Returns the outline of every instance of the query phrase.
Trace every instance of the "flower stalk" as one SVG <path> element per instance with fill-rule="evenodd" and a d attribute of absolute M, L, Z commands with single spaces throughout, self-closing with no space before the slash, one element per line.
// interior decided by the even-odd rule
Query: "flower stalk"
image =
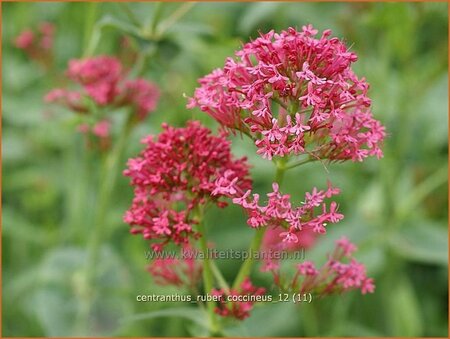
<path fill-rule="evenodd" d="M 266 229 L 266 227 L 262 227 L 257 229 L 250 245 L 249 250 L 249 255 L 242 265 L 237 275 L 233 284 L 233 289 L 237 289 L 241 285 L 245 279 L 250 273 L 253 265 L 253 253 L 259 251 L 263 240 Z M 275 182 L 281 185 L 284 178 L 284 174 L 286 169 L 284 166 L 284 162 L 281 161 L 277 163 L 275 178 Z"/>
<path fill-rule="evenodd" d="M 202 274 L 203 278 L 204 291 L 205 295 L 210 294 L 214 287 L 213 281 L 214 283 L 213 271 L 211 263 L 211 259 L 208 254 L 208 248 L 206 235 L 206 231 L 203 218 L 203 211 L 200 207 L 197 214 L 198 222 L 197 228 L 201 236 L 199 240 L 200 248 L 203 253 L 203 270 Z M 215 306 L 214 302 L 210 301 L 206 301 L 207 306 L 207 310 L 209 321 L 210 331 L 212 335 L 219 333 L 219 324 L 215 312 Z"/>
<path fill-rule="evenodd" d="M 128 138 L 133 127 L 133 115 L 130 111 L 115 147 L 106 159 L 105 166 L 105 176 L 101 182 L 97 202 L 96 213 L 94 217 L 93 230 L 87 248 L 86 264 L 81 289 L 84 300 L 83 305 L 80 309 L 80 313 L 78 319 L 78 328 L 83 333 L 88 330 L 88 320 L 90 316 L 92 304 L 96 294 L 95 283 L 95 278 L 101 252 L 101 244 L 102 236 L 105 231 L 107 211 L 108 211 L 111 197 L 115 187 L 121 165 L 121 160 Z"/>

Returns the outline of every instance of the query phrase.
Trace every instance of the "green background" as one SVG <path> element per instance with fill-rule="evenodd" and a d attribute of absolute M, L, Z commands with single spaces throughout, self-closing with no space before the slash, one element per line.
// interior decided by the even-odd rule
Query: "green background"
<path fill-rule="evenodd" d="M 141 237 L 130 235 L 121 217 L 133 198 L 127 178 L 119 177 L 102 237 L 102 254 L 96 277 L 94 307 L 88 328 L 78 328 L 77 317 L 85 292 L 80 286 L 80 274 L 86 255 L 86 245 L 92 234 L 92 217 L 96 207 L 98 179 L 105 174 L 100 153 L 86 152 L 80 135 L 74 131 L 74 117 L 68 112 L 44 106 L 42 96 L 55 85 L 55 74 L 62 74 L 69 59 L 81 57 L 91 43 L 94 54 L 118 54 L 120 37 L 130 36 L 137 51 L 153 53 L 144 66 L 144 76 L 160 85 L 162 97 L 157 110 L 134 131 L 127 145 L 122 163 L 139 152 L 141 136 L 160 132 L 162 121 L 181 126 L 189 119 L 199 119 L 215 130 L 218 124 L 199 110 L 186 110 L 183 94 L 192 95 L 198 78 L 223 65 L 223 60 L 260 31 L 279 30 L 311 23 L 320 30 L 331 28 L 334 35 L 345 39 L 360 58 L 354 67 L 357 74 L 369 80 L 374 115 L 388 128 L 383 160 L 370 159 L 362 163 L 331 164 L 326 171 L 320 163 L 312 163 L 288 172 L 282 189 L 298 199 L 315 185 L 323 188 L 326 177 L 343 190 L 338 202 L 346 219 L 332 227 L 306 255 L 306 259 L 322 262 L 337 237 L 345 235 L 359 246 L 356 258 L 365 263 L 377 286 L 375 294 L 362 296 L 357 291 L 300 305 L 284 303 L 257 306 L 247 321 L 226 323 L 226 334 L 234 336 L 447 336 L 448 302 L 447 186 L 448 68 L 447 3 L 260 3 L 199 3 L 195 4 L 111 3 L 3 3 L 2 114 L 2 185 L 2 324 L 3 336 L 69 336 L 73 335 L 142 336 L 197 336 L 203 334 L 201 314 L 181 303 L 137 303 L 136 294 L 165 294 L 181 292 L 173 288 L 156 286 L 145 269 L 147 244 Z M 12 46 L 12 40 L 23 28 L 34 27 L 43 20 L 56 24 L 55 62 L 49 74 Z M 209 233 L 219 249 L 245 249 L 252 235 L 239 208 L 231 207 L 225 210 L 211 210 L 207 217 Z M 258 157 L 250 141 L 236 137 L 233 141 L 234 153 L 249 156 L 256 191 L 267 192 L 274 174 L 273 164 Z M 162 23 L 185 10 L 158 39 L 148 38 L 141 32 L 153 22 Z M 218 263 L 228 281 L 233 279 L 241 262 L 230 260 Z M 255 270 L 254 282 L 271 288 L 271 277 Z"/>

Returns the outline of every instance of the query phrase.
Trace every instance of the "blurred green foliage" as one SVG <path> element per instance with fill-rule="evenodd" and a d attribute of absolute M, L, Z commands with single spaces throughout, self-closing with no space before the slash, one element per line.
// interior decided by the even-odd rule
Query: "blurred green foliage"
<path fill-rule="evenodd" d="M 263 31 L 313 23 L 320 30 L 331 28 L 335 35 L 344 38 L 359 57 L 354 69 L 370 81 L 374 115 L 386 125 L 388 134 L 381 162 L 371 159 L 362 164 L 332 164 L 326 171 L 320 163 L 313 163 L 287 174 L 284 190 L 298 198 L 314 185 L 323 186 L 325 176 L 342 189 L 340 208 L 346 218 L 330 230 L 306 256 L 311 260 L 321 261 L 337 237 L 344 234 L 358 245 L 357 258 L 366 264 L 377 285 L 376 294 L 362 296 L 356 292 L 315 301 L 308 305 L 277 304 L 258 306 L 249 319 L 240 323 L 230 323 L 226 330 L 230 336 L 447 336 L 448 321 L 447 164 L 448 50 L 447 3 L 299 3 L 265 2 L 261 3 L 128 3 L 3 3 L 2 114 L 3 187 L 2 192 L 3 336 L 73 336 L 87 331 L 77 327 L 76 314 L 86 296 L 78 281 L 86 254 L 86 245 L 92 233 L 91 219 L 96 209 L 97 179 L 104 174 L 98 164 L 103 155 L 85 150 L 80 136 L 74 130 L 71 114 L 44 106 L 42 97 L 60 78 L 68 60 L 87 54 L 121 54 L 120 39 L 127 35 L 137 51 L 150 55 L 143 67 L 145 77 L 154 81 L 161 87 L 162 97 L 157 111 L 135 130 L 127 146 L 126 157 L 136 155 L 141 147 L 139 139 L 145 135 L 159 132 L 161 122 L 182 126 L 190 118 L 198 119 L 214 129 L 218 125 L 199 110 L 186 110 L 183 94 L 192 95 L 198 78 L 218 67 L 245 41 Z M 137 303 L 136 294 L 175 293 L 175 289 L 156 286 L 145 269 L 147 244 L 139 237 L 131 236 L 121 217 L 131 201 L 132 191 L 124 177 L 120 176 L 109 212 L 96 279 L 96 293 L 88 334 L 98 336 L 185 336 L 202 334 L 201 314 L 183 304 Z M 48 74 L 11 45 L 12 40 L 22 29 L 35 26 L 44 19 L 57 25 L 54 67 Z M 211 210 L 206 218 L 212 239 L 219 248 L 245 249 L 252 235 L 239 208 L 231 207 L 225 210 Z M 267 191 L 273 176 L 272 164 L 256 156 L 254 145 L 236 136 L 232 146 L 236 154 L 249 156 L 256 190 Z M 232 280 L 240 263 L 231 260 L 218 262 L 227 279 Z M 256 282 L 271 287 L 270 277 L 254 270 Z M 161 23 L 159 36 L 149 36 L 155 19 Z"/>

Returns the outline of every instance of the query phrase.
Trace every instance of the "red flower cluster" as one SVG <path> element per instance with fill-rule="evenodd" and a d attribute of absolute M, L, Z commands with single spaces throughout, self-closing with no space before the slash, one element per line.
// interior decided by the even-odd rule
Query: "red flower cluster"
<path fill-rule="evenodd" d="M 242 196 L 233 199 L 233 203 L 240 205 L 246 210 L 249 217 L 247 221 L 248 225 L 255 228 L 264 226 L 281 227 L 286 230 L 279 234 L 283 242 L 292 243 L 297 243 L 303 231 L 311 230 L 315 233 L 324 234 L 326 231 L 325 227 L 328 222 L 335 223 L 343 219 L 343 215 L 337 212 L 338 206 L 335 202 L 331 202 L 328 209 L 324 201 L 326 198 L 330 198 L 334 195 L 339 194 L 339 189 L 332 187 L 330 183 L 326 191 L 314 189 L 311 193 L 306 193 L 304 201 L 301 206 L 297 207 L 292 206 L 289 194 L 281 194 L 277 183 L 273 183 L 273 192 L 267 194 L 268 201 L 264 207 L 259 204 L 259 194 L 253 194 L 253 198 L 250 198 L 251 191 L 249 190 Z"/>
<path fill-rule="evenodd" d="M 56 88 L 51 91 L 45 96 L 44 101 L 48 103 L 56 103 L 65 107 L 74 112 L 91 116 L 92 105 L 89 105 L 88 100 L 91 100 L 95 105 L 112 108 L 131 107 L 134 113 L 134 120 L 139 121 L 144 120 L 148 114 L 156 109 L 160 94 L 158 87 L 154 84 L 144 79 L 128 79 L 119 60 L 113 57 L 107 56 L 96 57 L 77 60 L 71 60 L 66 73 L 69 79 L 74 83 L 81 86 L 81 90 L 70 90 L 62 88 Z M 100 133 L 97 133 L 98 126 L 107 126 L 102 122 L 108 119 L 105 117 L 94 117 L 94 119 L 88 119 L 79 125 L 78 130 L 101 139 L 109 136 L 109 128 L 102 128 Z M 105 136 L 103 132 L 107 132 Z"/>
<path fill-rule="evenodd" d="M 81 85 L 85 90 L 87 95 L 93 99 L 98 105 L 104 105 L 111 104 L 119 93 L 118 84 L 122 77 L 122 65 L 116 58 L 108 56 L 99 56 L 99 57 L 76 60 L 71 60 L 68 67 L 67 76 L 73 81 Z"/>
<path fill-rule="evenodd" d="M 124 103 L 130 103 L 133 105 L 136 112 L 139 120 L 144 120 L 148 113 L 155 110 L 159 99 L 160 93 L 158 87 L 154 84 L 145 80 L 146 79 L 138 78 L 140 79 L 130 80 L 126 81 L 123 87 L 123 99 Z"/>
<path fill-rule="evenodd" d="M 81 85 L 82 90 L 70 90 L 58 88 L 51 91 L 45 96 L 44 101 L 51 103 L 58 103 L 78 113 L 88 113 L 90 109 L 88 104 L 86 103 L 85 98 L 92 100 L 96 105 L 103 106 L 108 106 L 115 108 L 129 106 L 133 108 L 137 120 L 143 120 L 151 112 L 155 110 L 160 94 L 158 87 L 154 84 L 144 79 L 128 79 L 119 60 L 113 57 L 107 56 L 99 56 L 91 58 L 70 61 L 67 73 L 68 78 L 76 84 Z"/>
<path fill-rule="evenodd" d="M 286 157 L 282 162 L 286 164 L 291 156 L 304 156 L 304 160 L 319 159 L 331 161 L 360 161 L 369 156 L 383 156 L 380 147 L 385 135 L 384 127 L 372 117 L 370 100 L 367 95 L 369 85 L 353 73 L 351 65 L 358 58 L 337 38 L 332 38 L 329 29 L 316 38 L 317 31 L 309 24 L 299 32 L 292 28 L 278 34 L 272 31 L 244 45 L 236 54 L 236 59 L 228 58 L 223 69 L 217 69 L 199 81 L 201 85 L 189 101 L 188 108 L 198 107 L 212 116 L 224 127 L 241 132 L 251 137 L 263 158 Z M 329 183 L 326 190 L 313 189 L 305 194 L 304 202 L 295 207 L 289 194 L 282 194 L 276 181 L 265 202 L 260 203 L 260 195 L 253 194 L 246 159 L 233 159 L 225 132 L 216 137 L 198 122 L 191 122 L 184 128 L 175 128 L 163 125 L 164 130 L 156 139 L 149 137 L 142 140 L 146 146 L 138 158 L 130 159 L 124 175 L 130 177 L 134 192 L 133 204 L 123 217 L 131 226 L 131 233 L 138 234 L 151 241 L 152 250 L 160 251 L 168 244 L 190 246 L 190 240 L 200 237 L 194 226 L 198 221 L 199 213 L 208 202 L 223 207 L 227 204 L 222 198 L 227 197 L 246 211 L 248 225 L 254 228 L 267 227 L 268 231 L 262 245 L 262 251 L 281 250 L 293 250 L 312 245 L 319 234 L 325 233 L 327 224 L 340 222 L 344 216 L 338 212 L 338 203 L 326 201 L 341 192 Z M 358 289 L 364 294 L 373 292 L 375 287 L 372 279 L 367 277 L 365 266 L 351 257 L 357 247 L 342 237 L 324 265 L 318 269 L 309 261 L 298 264 L 295 276 L 281 275 L 280 259 L 264 258 L 262 270 L 272 273 L 276 285 L 284 290 L 321 295 Z M 89 96 L 100 105 L 114 103 L 133 102 L 139 117 L 154 109 L 153 90 L 146 82 L 138 80 L 125 83 L 124 89 L 120 90 L 121 70 L 113 60 L 103 60 L 98 67 L 94 64 L 73 63 L 69 76 L 82 85 Z M 219 299 L 215 312 L 221 316 L 242 319 L 248 317 L 253 305 L 265 292 L 264 288 L 254 287 L 248 276 L 237 289 L 212 289 L 211 294 Z M 176 259 L 156 259 L 149 270 L 158 283 L 193 286 L 197 281 L 201 270 L 194 261 L 187 262 Z M 77 98 L 68 92 L 67 97 L 60 95 L 70 105 L 75 106 Z M 285 167 L 293 169 L 297 164 Z"/>
<path fill-rule="evenodd" d="M 230 143 L 223 134 L 219 136 L 212 135 L 210 130 L 194 121 L 188 123 L 186 128 L 174 128 L 164 124 L 163 131 L 155 141 L 151 136 L 142 140 L 146 147 L 137 158 L 128 160 L 128 169 L 124 171 L 124 175 L 130 177 L 135 193 L 132 206 L 125 214 L 124 220 L 133 226 L 132 233 L 142 233 L 145 239 L 153 240 L 152 249 L 159 250 L 168 243 L 183 244 L 188 243 L 188 238 L 200 236 L 193 230 L 192 225 L 196 223 L 195 209 L 210 202 L 216 203 L 220 207 L 224 207 L 226 203 L 220 200 L 221 194 L 212 196 L 212 192 L 217 188 L 217 182 L 222 182 L 231 176 L 238 179 L 233 183 L 237 190 L 244 191 L 251 187 L 251 182 L 248 171 L 249 167 L 245 158 L 234 160 L 230 151 Z"/>
<path fill-rule="evenodd" d="M 275 226 L 273 227 L 269 227 L 265 232 L 261 248 L 261 255 L 262 263 L 259 269 L 264 272 L 273 270 L 279 268 L 279 259 L 282 258 L 282 255 L 305 250 L 312 247 L 315 243 L 319 234 L 314 232 L 313 229 L 306 229 L 301 231 L 301 237 L 299 231 L 295 234 L 298 238 L 298 242 L 293 242 L 279 241 L 283 238 L 286 231 L 282 226 Z"/>
<path fill-rule="evenodd" d="M 77 91 L 72 91 L 60 88 L 51 90 L 44 98 L 44 101 L 48 103 L 56 103 L 60 105 L 64 106 L 75 112 L 83 113 L 87 113 L 88 109 L 83 102 L 81 93 Z"/>
<path fill-rule="evenodd" d="M 324 31 L 320 38 L 315 38 L 317 31 L 309 25 L 299 32 L 292 28 L 279 34 L 271 31 L 244 45 L 236 54 L 236 59 L 228 58 L 223 69 L 216 69 L 210 74 L 199 80 L 200 86 L 188 103 L 189 108 L 198 107 L 226 127 L 239 130 L 251 136 L 258 148 L 257 153 L 268 159 L 279 156 L 308 154 L 315 158 L 339 161 L 350 159 L 354 161 L 361 161 L 369 155 L 383 156 L 380 145 L 385 135 L 384 128 L 378 121 L 373 119 L 370 109 L 371 101 L 366 94 L 369 87 L 364 78 L 360 79 L 352 72 L 351 64 L 357 60 L 357 56 L 348 50 L 344 43 L 337 38 L 330 38 L 331 30 Z"/>
<path fill-rule="evenodd" d="M 255 302 L 253 297 L 264 295 L 265 289 L 261 287 L 255 287 L 251 282 L 249 278 L 246 278 L 242 283 L 239 290 L 234 290 L 226 291 L 223 289 L 219 290 L 215 289 L 210 293 L 220 299 L 219 303 L 215 310 L 216 313 L 223 317 L 230 317 L 242 320 L 249 316 Z"/>
<path fill-rule="evenodd" d="M 111 140 L 110 136 L 111 122 L 108 120 L 100 120 L 92 126 L 86 123 L 79 124 L 77 130 L 79 132 L 85 134 L 94 136 L 99 142 L 98 145 L 102 149 L 107 149 L 110 145 Z"/>
<path fill-rule="evenodd" d="M 41 22 L 36 31 L 29 29 L 22 31 L 14 40 L 14 46 L 23 50 L 27 54 L 29 58 L 39 62 L 47 66 L 52 60 L 52 49 L 54 40 L 54 36 L 55 28 L 53 24 L 46 22 Z"/>
<path fill-rule="evenodd" d="M 298 242 L 284 242 L 279 240 L 283 238 L 281 234 L 286 231 L 282 226 L 272 226 L 268 227 L 264 235 L 262 246 L 263 251 L 295 251 L 301 249 L 306 249 L 310 248 L 315 244 L 318 234 L 311 229 L 306 229 L 301 231 L 301 236 L 298 236 Z"/>
<path fill-rule="evenodd" d="M 286 282 L 281 274 L 279 265 L 275 263 L 270 263 L 265 267 L 265 271 L 270 271 L 273 275 L 275 284 L 284 290 L 305 293 L 313 293 L 320 296 L 335 293 L 340 293 L 355 289 L 359 289 L 362 294 L 373 293 L 375 289 L 373 279 L 366 276 L 366 270 L 364 265 L 355 260 L 352 256 L 353 252 L 357 249 L 355 245 L 349 242 L 347 238 L 343 237 L 336 242 L 336 246 L 333 252 L 326 262 L 320 269 L 316 269 L 315 265 L 309 261 L 305 261 L 297 266 L 297 271 L 292 280 Z"/>
<path fill-rule="evenodd" d="M 182 258 L 158 258 L 154 260 L 148 268 L 149 273 L 152 275 L 156 283 L 162 285 L 187 286 L 193 289 L 201 279 L 202 269 L 202 265 L 191 256 L 187 256 Z M 190 251 L 191 247 L 185 244 L 184 250 Z"/>

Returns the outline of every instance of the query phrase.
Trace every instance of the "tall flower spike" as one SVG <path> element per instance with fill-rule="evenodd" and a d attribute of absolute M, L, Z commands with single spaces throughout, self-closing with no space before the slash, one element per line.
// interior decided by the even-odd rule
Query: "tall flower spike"
<path fill-rule="evenodd" d="M 350 65 L 357 60 L 357 55 L 348 50 L 343 41 L 330 37 L 331 31 L 325 30 L 320 38 L 316 38 L 317 31 L 310 24 L 297 31 L 293 28 L 277 33 L 271 31 L 244 45 L 236 54 L 236 58 L 227 58 L 223 69 L 216 69 L 210 74 L 199 80 L 200 87 L 196 89 L 193 97 L 189 99 L 188 108 L 198 107 L 210 115 L 227 128 L 241 131 L 252 136 L 258 149 L 257 153 L 269 160 L 276 156 L 280 157 L 307 154 L 317 159 L 327 159 L 331 161 L 340 161 L 347 160 L 360 161 L 369 156 L 382 157 L 380 145 L 385 135 L 384 127 L 372 117 L 370 107 L 371 101 L 367 94 L 369 86 L 364 78 L 358 78 L 353 72 Z"/>
<path fill-rule="evenodd" d="M 196 237 L 201 235 L 195 233 L 192 227 L 197 221 L 193 211 L 196 207 L 211 202 L 223 207 L 227 203 L 220 198 L 237 194 L 241 194 L 250 188 L 251 184 L 246 159 L 233 159 L 230 149 L 230 142 L 226 140 L 225 135 L 215 136 L 205 127 L 201 126 L 199 122 L 192 121 L 184 128 L 174 128 L 164 124 L 162 133 L 155 140 L 151 137 L 144 138 L 143 142 L 146 146 L 139 157 L 128 160 L 128 169 L 124 170 L 124 175 L 130 177 L 135 194 L 131 208 L 125 213 L 124 220 L 132 226 L 131 233 L 141 233 L 145 239 L 151 240 L 155 250 L 159 250 L 168 243 L 183 244 L 188 243 L 190 237 Z"/>

